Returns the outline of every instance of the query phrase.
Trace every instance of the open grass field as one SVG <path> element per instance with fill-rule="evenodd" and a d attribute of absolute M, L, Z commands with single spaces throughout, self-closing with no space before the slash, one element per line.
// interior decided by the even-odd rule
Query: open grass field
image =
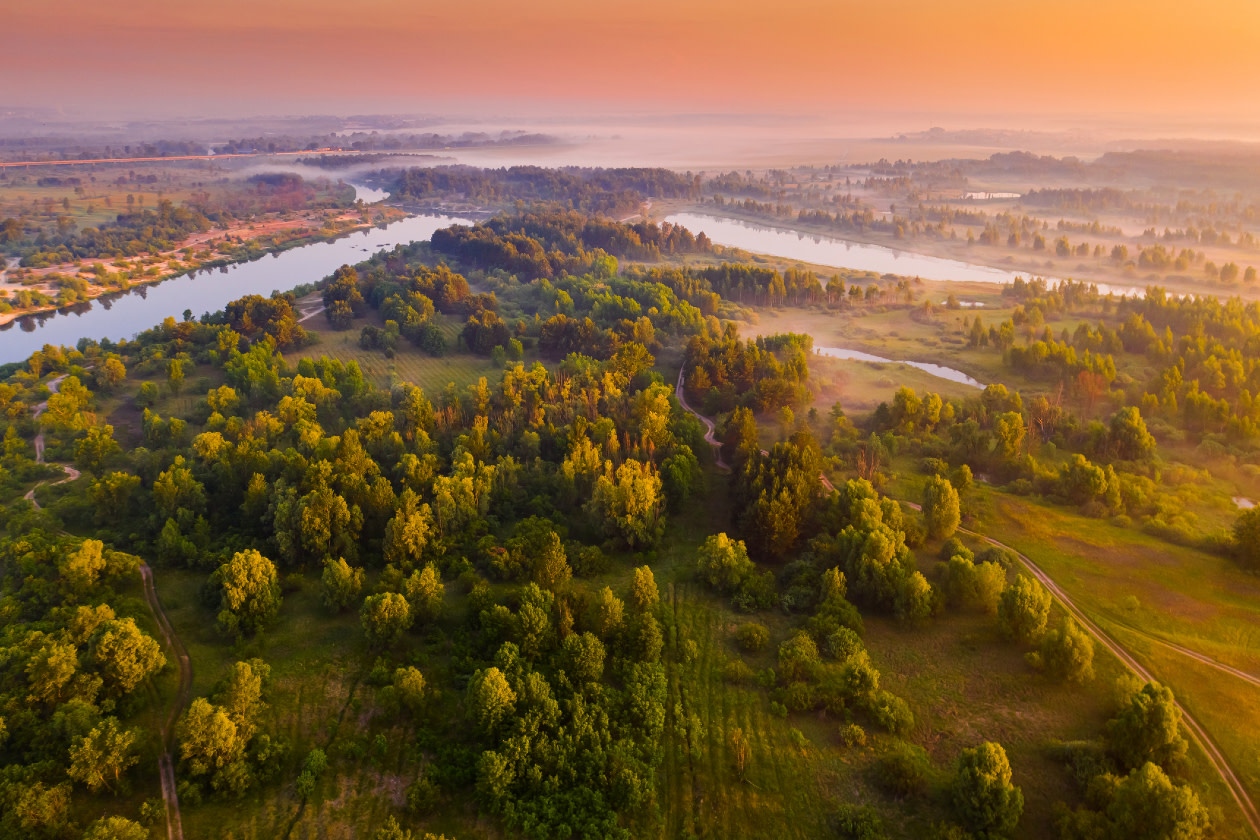
<path fill-rule="evenodd" d="M 1254 734 L 1260 722 L 1260 706 L 1254 686 L 1152 642 L 1152 637 L 1185 647 L 1252 674 L 1260 674 L 1260 580 L 1223 558 L 1173 544 L 1139 532 L 1075 514 L 1060 507 L 1007 495 L 978 484 L 967 501 L 978 521 L 968 526 L 1020 550 L 1044 569 L 1082 609 L 1125 646 L 1168 687 L 1209 732 L 1253 796 L 1260 794 L 1260 754 L 1256 751 Z M 1233 806 L 1224 787 L 1214 783 L 1201 788 L 1205 801 L 1228 818 Z M 920 481 L 903 478 L 889 491 L 902 498 L 918 498 Z M 1206 769 L 1195 776 L 1201 783 L 1212 776 Z M 1222 830 L 1230 825 L 1216 820 Z"/>
<path fill-rule="evenodd" d="M 501 371 L 489 358 L 456 350 L 456 337 L 461 327 L 453 318 L 440 314 L 435 316 L 447 339 L 448 351 L 444 356 L 435 357 L 415 347 L 404 339 L 399 340 L 395 357 L 391 360 L 379 349 L 364 349 L 358 344 L 362 327 L 369 324 L 381 327 L 384 323 L 374 311 L 363 318 L 356 319 L 350 329 L 343 331 L 332 331 L 322 313 L 302 323 L 305 329 L 318 335 L 319 342 L 286 355 L 286 360 L 294 366 L 302 358 L 317 358 L 324 356 L 358 363 L 366 378 L 378 387 L 387 388 L 399 382 L 412 382 L 431 394 L 437 394 L 451 382 L 461 391 L 482 377 L 491 382 L 498 381 Z M 523 364 L 532 365 L 535 357 L 528 353 Z"/>

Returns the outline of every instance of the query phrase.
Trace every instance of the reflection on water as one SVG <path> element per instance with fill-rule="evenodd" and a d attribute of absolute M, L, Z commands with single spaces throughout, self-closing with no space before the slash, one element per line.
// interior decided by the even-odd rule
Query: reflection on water
<path fill-rule="evenodd" d="M 693 213 L 680 213 L 667 216 L 666 221 L 686 227 L 693 233 L 703 232 L 716 244 L 762 254 L 832 267 L 920 277 L 926 280 L 1009 284 L 1017 277 L 1029 278 L 1028 272 L 1014 272 L 945 258 L 922 255 L 871 244 L 853 242 L 810 233 L 775 228 L 753 222 L 715 217 Z M 1144 295 L 1143 289 L 1097 284 L 1101 293 Z"/>
<path fill-rule="evenodd" d="M 360 199 L 365 203 L 369 204 L 383 201 L 389 197 L 389 193 L 384 190 L 378 189 L 358 183 L 351 183 L 356 192 L 356 200 Z"/>
<path fill-rule="evenodd" d="M 895 364 L 901 364 L 916 368 L 932 375 L 975 388 L 980 389 L 985 388 L 984 384 L 960 371 L 940 365 L 931 363 L 889 359 L 860 351 L 845 348 L 817 347 L 816 351 L 822 355 L 838 359 Z"/>
<path fill-rule="evenodd" d="M 388 226 L 354 233 L 332 242 L 320 242 L 273 254 L 273 259 L 262 259 L 211 269 L 203 269 L 153 284 L 144 284 L 91 301 L 79 303 L 59 310 L 37 313 L 0 326 L 0 364 L 24 359 L 45 344 L 75 346 L 80 338 L 126 340 L 170 317 L 181 318 L 186 309 L 197 315 L 221 310 L 226 304 L 247 294 L 266 294 L 321 280 L 343 264 L 360 262 L 381 249 L 430 238 L 435 230 L 455 223 L 472 224 L 468 219 L 444 214 L 408 217 Z"/>

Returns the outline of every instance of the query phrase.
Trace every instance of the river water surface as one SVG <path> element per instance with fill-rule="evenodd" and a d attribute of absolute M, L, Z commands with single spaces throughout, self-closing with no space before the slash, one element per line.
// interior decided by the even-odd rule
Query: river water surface
<path fill-rule="evenodd" d="M 386 227 L 357 232 L 331 242 L 320 242 L 217 269 L 207 269 L 152 284 L 140 284 L 129 290 L 64 309 L 26 316 L 0 327 L 0 364 L 23 360 L 46 344 L 75 346 L 80 338 L 127 340 L 170 317 L 181 318 L 184 311 L 190 309 L 195 317 L 220 310 L 228 303 L 248 294 L 270 295 L 273 290 L 286 291 L 301 284 L 317 282 L 344 264 L 358 263 L 379 250 L 430 238 L 435 230 L 457 223 L 472 224 L 469 219 L 448 215 L 409 216 Z"/>
<path fill-rule="evenodd" d="M 704 232 L 713 243 L 757 253 L 825 266 L 920 277 L 926 280 L 1009 284 L 1017 277 L 1030 278 L 1029 272 L 1015 272 L 956 260 L 913 253 L 880 246 L 768 226 L 758 223 L 691 213 L 679 213 L 668 216 L 665 221 L 685 226 L 694 234 Z M 1099 292 L 1132 295 L 1145 293 L 1140 289 L 1098 284 Z"/>

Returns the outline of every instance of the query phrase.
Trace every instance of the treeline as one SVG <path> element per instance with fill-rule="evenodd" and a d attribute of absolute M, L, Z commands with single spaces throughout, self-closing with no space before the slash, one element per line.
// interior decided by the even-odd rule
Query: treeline
<path fill-rule="evenodd" d="M 450 255 L 475 268 L 499 268 L 522 275 L 524 279 L 551 278 L 563 273 L 576 275 L 589 272 L 600 256 L 598 252 L 636 260 L 657 260 L 668 254 L 708 253 L 714 247 L 704 234 L 694 235 L 683 226 L 648 222 L 629 224 L 600 220 L 572 211 L 542 211 L 498 218 L 470 227 L 457 225 L 435 232 L 430 243 L 435 251 Z"/>
<path fill-rule="evenodd" d="M 39 267 L 83 259 L 105 257 L 131 257 L 172 249 L 189 235 L 210 229 L 212 221 L 199 210 L 186 206 L 177 208 L 170 200 L 162 200 L 156 210 L 144 210 L 119 214 L 115 222 L 98 228 L 86 228 L 80 231 L 68 231 L 60 235 L 49 235 L 41 230 L 21 260 L 23 266 Z"/>
<path fill-rule="evenodd" d="M 567 207 L 591 213 L 610 214 L 635 210 L 648 198 L 698 198 L 700 193 L 699 177 L 657 168 L 592 169 L 575 167 L 553 168 L 518 166 L 496 170 L 457 166 L 408 169 L 400 175 L 392 191 L 396 197 L 406 199 L 426 199 L 436 197 L 456 197 L 481 203 L 493 203 L 516 200 L 531 202 L 558 202 Z"/>

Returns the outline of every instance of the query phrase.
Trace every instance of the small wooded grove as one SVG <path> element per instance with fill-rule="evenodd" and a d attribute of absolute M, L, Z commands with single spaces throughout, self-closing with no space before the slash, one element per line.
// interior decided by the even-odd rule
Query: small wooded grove
<path fill-rule="evenodd" d="M 135 723 L 153 701 L 145 686 L 171 664 L 134 619 L 143 608 L 136 596 L 119 597 L 141 563 L 204 574 L 199 610 L 227 646 L 252 644 L 290 617 L 285 581 L 316 578 L 327 615 L 356 614 L 363 633 L 348 643 L 361 663 L 373 713 L 410 723 L 416 777 L 396 818 L 417 823 L 436 811 L 493 818 L 500 828 L 534 839 L 636 837 L 655 826 L 665 791 L 664 734 L 692 725 L 668 700 L 667 666 L 696 655 L 695 642 L 680 636 L 676 601 L 655 577 L 662 547 L 681 539 L 671 524 L 720 499 L 730 526 L 690 546 L 681 584 L 698 583 L 741 618 L 735 643 L 750 656 L 771 641 L 759 617 L 786 615 L 791 629 L 760 673 L 735 656 L 723 677 L 763 695 L 776 715 L 830 714 L 848 742 L 881 732 L 898 744 L 879 765 L 877 784 L 891 796 L 922 795 L 930 771 L 911 704 L 885 688 L 863 639 L 864 615 L 889 614 L 911 632 L 927 632 L 946 609 L 985 611 L 1049 678 L 1077 684 L 1092 679 L 1093 644 L 1074 622 L 1049 623 L 1050 596 L 1001 553 L 974 554 L 959 542 L 945 542 L 940 568 L 921 572 L 914 550 L 954 535 L 967 464 L 1026 475 L 1024 408 L 1018 395 L 995 387 L 960 405 L 904 392 L 860 433 L 838 410 L 827 452 L 804 427 L 763 451 L 754 412 L 798 400 L 808 379 L 809 337 L 788 335 L 746 342 L 663 277 L 641 271 L 622 276 L 609 251 L 585 251 L 604 221 L 581 226 L 566 213 L 449 230 L 433 247 L 471 265 L 434 266 L 422 247 L 400 247 L 328 278 L 321 288 L 335 329 L 376 308 L 392 334 L 427 350 L 437 312 L 468 319 L 460 341 L 472 353 L 538 350 L 549 364 L 503 360 L 502 373 L 464 387 L 374 386 L 356 364 L 321 355 L 290 363 L 282 352 L 311 341 L 295 320 L 291 297 L 248 297 L 201 321 L 167 322 L 132 341 L 45 349 L 0 384 L 5 537 L 1 540 L 0 837 L 143 837 L 159 806 L 123 807 L 113 797 L 153 778 L 137 747 L 158 737 Z M 1185 748 L 1166 688 L 1124 684 L 1112 722 L 1096 741 L 1063 746 L 1061 758 L 1083 793 L 1062 819 L 1064 837 L 1121 837 L 1139 819 L 1174 837 L 1201 837 L 1206 813 L 1182 778 Z M 260 792 L 310 797 L 323 773 L 356 773 L 353 755 L 294 754 L 290 743 L 263 725 L 273 663 L 241 656 L 215 688 L 182 710 L 174 734 L 182 805 Z M 977 739 L 948 778 L 945 836 L 1016 837 L 1024 800 L 1002 746 Z M 1106 470 L 1081 456 L 1056 477 L 1055 492 L 1105 504 L 1129 498 L 1112 460 L 1150 456 L 1141 416 L 1121 410 L 1101 434 L 1063 438 L 1108 461 Z M 879 493 L 866 474 L 826 488 L 827 454 L 871 458 L 903 438 L 916 440 L 935 473 L 920 516 Z M 657 354 L 679 357 L 688 394 L 724 413 L 721 472 L 700 421 L 682 407 L 656 365 Z M 18 497 L 40 473 L 31 441 L 42 430 L 48 461 L 72 462 L 84 474 L 38 511 Z M 102 420 L 101 406 L 119 396 L 148 406 L 128 436 Z M 841 836 L 880 836 L 875 815 L 845 806 L 834 823 Z M 657 246 L 677 232 L 621 227 L 615 236 Z M 729 784 L 741 784 L 749 746 L 735 730 Z M 191 395 L 192 409 L 161 416 L 162 392 Z M 404 836 L 392 818 L 377 837 Z"/>

